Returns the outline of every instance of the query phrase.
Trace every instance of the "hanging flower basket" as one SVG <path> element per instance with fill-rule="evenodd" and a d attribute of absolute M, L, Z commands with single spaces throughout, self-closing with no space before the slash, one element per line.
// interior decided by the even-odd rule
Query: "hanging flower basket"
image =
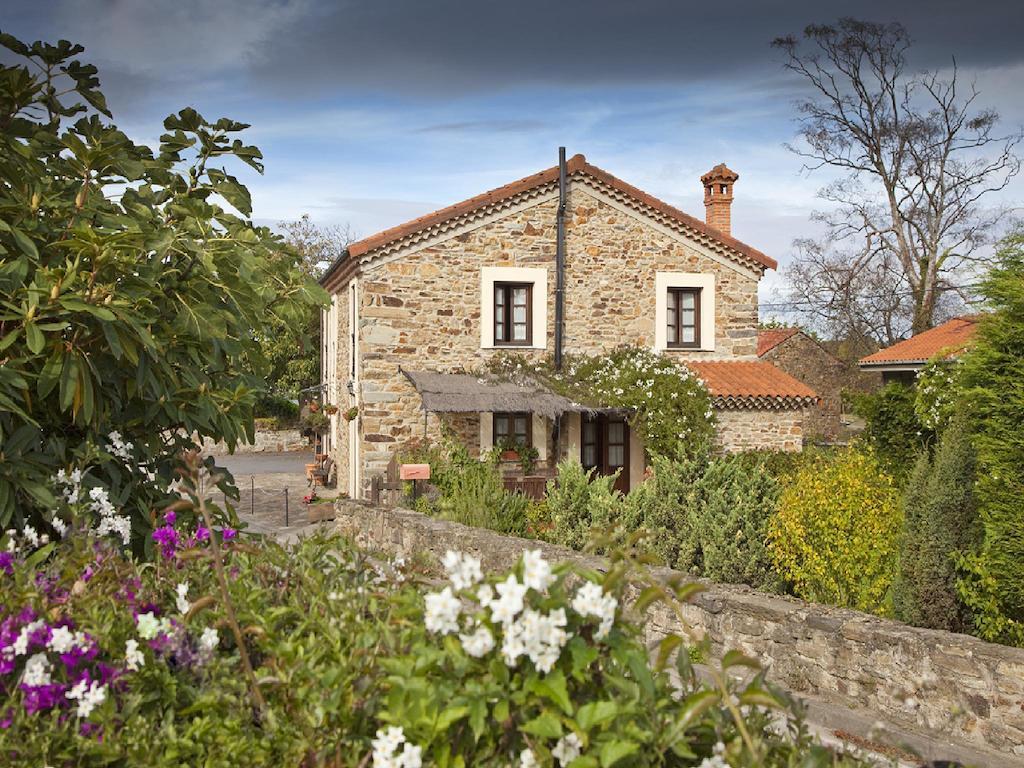
<path fill-rule="evenodd" d="M 308 408 L 311 413 L 315 413 L 320 410 L 320 405 L 315 402 L 308 402 Z"/>
<path fill-rule="evenodd" d="M 328 404 L 323 407 L 324 412 L 328 415 L 333 415 L 337 413 L 339 409 L 336 405 L 332 404 Z"/>
<path fill-rule="evenodd" d="M 353 406 L 348 409 L 344 412 L 344 418 L 348 421 L 353 421 L 357 416 L 359 411 L 357 407 Z"/>

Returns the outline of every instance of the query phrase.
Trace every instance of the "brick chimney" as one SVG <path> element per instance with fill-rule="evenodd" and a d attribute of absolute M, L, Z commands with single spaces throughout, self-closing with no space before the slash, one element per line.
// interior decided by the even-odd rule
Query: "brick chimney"
<path fill-rule="evenodd" d="M 705 190 L 704 202 L 706 209 L 706 223 L 727 235 L 731 235 L 731 216 L 730 211 L 733 198 L 733 185 L 739 179 L 738 174 L 728 168 L 724 163 L 720 163 L 700 178 Z"/>

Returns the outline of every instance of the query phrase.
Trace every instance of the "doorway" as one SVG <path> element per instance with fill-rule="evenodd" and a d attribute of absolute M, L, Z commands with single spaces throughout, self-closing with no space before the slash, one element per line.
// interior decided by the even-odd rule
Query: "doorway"
<path fill-rule="evenodd" d="M 629 427 L 624 417 L 601 414 L 584 415 L 581 422 L 581 463 L 585 469 L 595 469 L 599 474 L 610 476 L 619 472 L 613 487 L 624 494 L 629 492 Z"/>

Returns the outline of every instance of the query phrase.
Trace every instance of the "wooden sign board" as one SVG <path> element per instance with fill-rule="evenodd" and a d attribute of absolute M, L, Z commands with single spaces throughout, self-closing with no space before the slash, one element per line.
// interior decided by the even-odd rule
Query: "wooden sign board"
<path fill-rule="evenodd" d="M 429 464 L 402 464 L 400 467 L 400 480 L 425 480 L 431 477 Z"/>

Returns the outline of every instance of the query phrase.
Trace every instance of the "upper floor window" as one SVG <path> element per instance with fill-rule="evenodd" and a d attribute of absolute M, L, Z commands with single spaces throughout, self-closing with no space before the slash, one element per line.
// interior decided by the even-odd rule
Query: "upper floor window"
<path fill-rule="evenodd" d="M 701 290 L 696 288 L 669 288 L 666 305 L 666 346 L 672 348 L 699 348 L 701 344 L 700 339 L 700 306 Z"/>
<path fill-rule="evenodd" d="M 528 346 L 532 344 L 532 284 L 495 282 L 494 287 L 494 345 L 517 345 Z"/>

